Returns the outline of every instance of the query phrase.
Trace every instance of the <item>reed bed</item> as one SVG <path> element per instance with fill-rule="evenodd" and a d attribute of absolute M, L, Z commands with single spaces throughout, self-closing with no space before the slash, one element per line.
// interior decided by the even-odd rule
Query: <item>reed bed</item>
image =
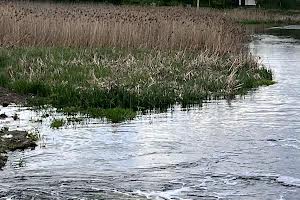
<path fill-rule="evenodd" d="M 229 53 L 239 53 L 244 51 L 244 44 L 247 38 L 243 28 L 238 25 L 234 24 L 222 14 L 205 9 L 199 11 L 192 9 L 177 7 L 139 7 L 115 6 L 91 4 L 62 4 L 40 3 L 13 2 L 0 4 L 0 44 L 3 46 L 20 46 L 55 47 L 59 46 L 66 47 L 108 47 L 131 48 L 141 48 L 183 50 L 195 50 L 208 51 L 222 55 Z"/>
<path fill-rule="evenodd" d="M 243 93 L 252 88 L 273 83 L 271 71 L 261 66 L 249 53 L 246 43 L 249 37 L 244 28 L 233 19 L 237 13 L 210 9 L 197 9 L 178 7 L 136 7 L 89 4 L 63 4 L 15 2 L 0 1 L 0 85 L 22 94 L 30 94 L 35 96 L 28 101 L 32 105 L 43 105 L 48 104 L 66 111 L 80 111 L 93 117 L 106 116 L 114 122 L 132 118 L 136 110 L 159 109 L 167 108 L 177 103 L 186 106 L 192 104 L 200 104 L 204 99 L 215 98 L 224 98 Z"/>

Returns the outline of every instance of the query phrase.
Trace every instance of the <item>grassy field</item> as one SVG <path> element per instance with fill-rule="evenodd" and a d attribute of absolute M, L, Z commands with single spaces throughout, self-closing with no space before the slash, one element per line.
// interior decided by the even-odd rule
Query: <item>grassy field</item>
<path fill-rule="evenodd" d="M 51 105 L 67 112 L 79 111 L 92 117 L 106 117 L 115 122 L 133 118 L 136 110 L 159 109 L 165 109 L 179 102 L 184 106 L 201 103 L 204 99 L 213 98 L 223 98 L 243 93 L 252 88 L 273 83 L 271 71 L 259 65 L 257 61 L 250 55 L 246 44 L 249 40 L 249 36 L 242 26 L 238 24 L 234 18 L 239 15 L 241 11 L 225 11 L 206 9 L 199 10 L 176 7 L 119 7 L 104 5 L 82 4 L 74 4 L 26 3 L 22 2 L 6 3 L 1 2 L 0 7 L 0 85 L 21 94 L 30 94 L 35 97 L 29 99 L 29 105 Z"/>

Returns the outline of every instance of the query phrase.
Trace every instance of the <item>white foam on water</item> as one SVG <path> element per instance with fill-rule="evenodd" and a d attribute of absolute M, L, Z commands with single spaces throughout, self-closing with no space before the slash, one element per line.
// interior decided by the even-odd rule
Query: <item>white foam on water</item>
<path fill-rule="evenodd" d="M 277 178 L 277 182 L 282 183 L 284 185 L 293 186 L 300 187 L 300 179 L 298 178 L 296 178 L 288 176 L 280 176 Z"/>
<path fill-rule="evenodd" d="M 300 30 L 300 26 L 298 25 L 289 25 L 287 26 L 281 27 L 281 29 L 294 30 Z"/>
<path fill-rule="evenodd" d="M 268 29 L 278 29 L 293 30 L 300 30 L 300 26 L 298 25 L 287 25 L 289 26 L 276 27 L 272 27 Z"/>
<path fill-rule="evenodd" d="M 178 199 L 183 200 L 190 200 L 188 199 L 178 197 L 180 196 L 182 192 L 187 192 L 191 190 L 189 187 L 182 187 L 182 188 L 171 190 L 163 191 L 153 191 L 147 192 L 139 190 L 135 191 L 134 193 L 141 196 L 145 196 L 148 199 L 165 200 L 170 200 L 175 197 Z"/>
<path fill-rule="evenodd" d="M 239 184 L 235 181 L 226 179 L 225 181 L 224 179 L 224 183 L 227 185 L 229 185 L 233 186 Z"/>

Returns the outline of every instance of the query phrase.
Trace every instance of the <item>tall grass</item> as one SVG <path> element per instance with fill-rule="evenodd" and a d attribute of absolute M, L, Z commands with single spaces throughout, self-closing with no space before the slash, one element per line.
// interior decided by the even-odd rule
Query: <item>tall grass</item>
<path fill-rule="evenodd" d="M 2 3 L 0 6 L 0 44 L 3 46 L 37 46 L 42 47 L 46 46 L 81 47 L 110 47 L 133 48 L 141 48 L 193 50 L 209 51 L 218 54 L 223 55 L 229 52 L 240 53 L 244 48 L 244 43 L 247 39 L 246 35 L 242 27 L 232 23 L 232 21 L 219 13 L 204 9 L 200 11 L 178 7 L 128 7 L 126 6 L 120 7 L 104 5 L 82 4 L 57 4 L 16 2 L 14 3 Z"/>
<path fill-rule="evenodd" d="M 166 108 L 177 102 L 184 105 L 191 104 L 199 104 L 203 99 L 212 98 L 225 98 L 225 96 L 237 94 L 254 87 L 265 84 L 271 83 L 272 75 L 268 70 L 261 68 L 251 56 L 229 57 L 220 58 L 205 52 L 194 54 L 184 51 L 166 52 L 151 50 L 97 49 L 83 49 L 39 48 L 28 49 L 28 48 L 5 50 L 0 51 L 0 55 L 9 58 L 5 72 L 8 82 L 7 86 L 18 93 L 33 94 L 38 97 L 32 100 L 32 104 L 50 104 L 59 108 L 69 107 L 90 108 L 130 108 L 134 110 L 143 110 L 151 108 Z"/>
<path fill-rule="evenodd" d="M 242 27 L 233 22 L 238 21 L 246 23 L 284 22 L 299 23 L 300 16 L 255 9 L 242 9 L 220 10 L 205 8 L 198 10 L 192 8 L 174 7 L 147 7 L 113 6 L 97 4 L 60 4 L 14 1 L 0 1 L 0 45 L 5 47 L 14 46 L 36 46 L 43 47 L 47 46 L 54 47 L 60 46 L 67 47 L 111 47 L 134 48 L 177 49 L 209 51 L 213 53 L 223 55 L 229 53 L 239 53 L 245 50 L 243 45 L 247 39 L 247 35 Z"/>
<path fill-rule="evenodd" d="M 0 1 L 0 84 L 16 92 L 24 94 L 32 94 L 35 98 L 30 99 L 31 105 L 42 105 L 49 104 L 64 110 L 76 110 L 92 116 L 107 116 L 114 122 L 135 116 L 132 111 L 156 108 L 164 109 L 176 103 L 184 105 L 201 103 L 202 99 L 215 98 L 221 98 L 242 93 L 251 88 L 272 83 L 272 73 L 259 65 L 255 59 L 249 53 L 246 43 L 249 38 L 247 33 L 234 17 L 238 16 L 238 12 L 207 9 L 196 10 L 178 7 L 140 7 L 114 6 L 91 4 L 59 4 L 15 2 L 11 3 Z"/>

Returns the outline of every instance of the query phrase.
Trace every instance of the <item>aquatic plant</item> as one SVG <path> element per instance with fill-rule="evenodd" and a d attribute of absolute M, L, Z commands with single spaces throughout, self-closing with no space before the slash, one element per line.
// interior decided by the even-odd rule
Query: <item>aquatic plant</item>
<path fill-rule="evenodd" d="M 34 141 L 35 142 L 39 140 L 40 140 L 41 136 L 39 133 L 40 132 L 34 131 L 30 132 L 29 131 L 26 137 L 31 141 Z"/>
<path fill-rule="evenodd" d="M 15 120 L 18 120 L 19 118 L 19 117 L 16 113 L 11 117 Z"/>
<path fill-rule="evenodd" d="M 61 119 L 54 119 L 51 123 L 50 127 L 53 128 L 57 129 L 61 127 L 65 124 L 65 120 Z"/>

